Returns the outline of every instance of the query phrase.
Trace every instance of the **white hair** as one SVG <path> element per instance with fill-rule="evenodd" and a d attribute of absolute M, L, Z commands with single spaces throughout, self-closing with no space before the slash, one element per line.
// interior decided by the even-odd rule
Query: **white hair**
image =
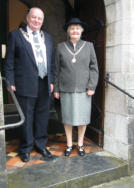
<path fill-rule="evenodd" d="M 82 33 L 84 30 L 84 28 L 79 24 L 72 24 L 68 26 L 67 31 L 68 36 L 69 34 L 70 26 L 73 25 L 77 25 L 81 27 Z"/>
<path fill-rule="evenodd" d="M 31 11 L 31 10 L 36 9 L 40 10 L 42 12 L 43 16 L 44 19 L 44 13 L 42 9 L 38 7 L 33 7 L 29 9 L 27 15 L 30 15 Z"/>

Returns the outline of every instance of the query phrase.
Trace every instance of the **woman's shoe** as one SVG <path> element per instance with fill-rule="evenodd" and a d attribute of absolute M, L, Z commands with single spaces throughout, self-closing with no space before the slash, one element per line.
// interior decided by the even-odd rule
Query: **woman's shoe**
<path fill-rule="evenodd" d="M 85 155 L 85 151 L 83 147 L 84 146 L 78 146 L 78 153 L 80 156 L 84 156 Z"/>
<path fill-rule="evenodd" d="M 67 146 L 66 150 L 64 152 L 65 156 L 69 156 L 72 152 L 73 148 L 72 146 Z"/>

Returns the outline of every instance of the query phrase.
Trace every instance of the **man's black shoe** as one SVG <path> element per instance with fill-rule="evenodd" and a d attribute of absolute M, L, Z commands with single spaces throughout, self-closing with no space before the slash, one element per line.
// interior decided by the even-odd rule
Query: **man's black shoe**
<path fill-rule="evenodd" d="M 45 148 L 46 149 L 38 149 L 38 151 L 44 156 L 42 157 L 52 158 L 52 154 Z"/>
<path fill-rule="evenodd" d="M 30 159 L 30 154 L 28 153 L 20 153 L 20 157 L 23 162 L 28 162 Z"/>

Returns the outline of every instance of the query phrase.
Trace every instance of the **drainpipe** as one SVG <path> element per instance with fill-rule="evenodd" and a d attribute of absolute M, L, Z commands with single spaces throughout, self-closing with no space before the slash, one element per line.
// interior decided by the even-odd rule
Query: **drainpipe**
<path fill-rule="evenodd" d="M 8 184 L 7 177 L 6 162 L 5 146 L 5 132 L 6 131 L 2 130 L 0 132 L 0 187 L 5 188 L 9 187 L 6 185 Z M 2 84 L 1 73 L 0 76 L 0 126 L 4 125 L 4 120 L 3 105 L 3 95 L 2 88 Z"/>

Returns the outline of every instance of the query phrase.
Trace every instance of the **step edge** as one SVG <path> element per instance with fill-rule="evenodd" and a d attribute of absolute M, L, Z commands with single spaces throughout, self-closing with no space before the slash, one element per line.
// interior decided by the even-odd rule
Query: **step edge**
<path fill-rule="evenodd" d="M 47 188 L 51 188 L 59 185 L 60 186 L 63 184 L 67 184 L 72 182 L 70 181 L 80 180 L 82 178 L 87 178 L 89 175 L 91 179 L 93 177 L 91 176 L 97 175 L 101 173 L 101 175 L 105 173 L 106 172 L 110 172 L 111 171 L 112 172 L 114 170 L 118 170 L 120 168 L 126 167 L 127 169 L 125 175 L 124 172 L 121 176 L 117 176 L 117 179 L 123 177 L 128 176 L 128 164 L 126 163 L 123 164 L 116 167 L 111 168 L 101 171 L 99 171 L 95 173 L 88 174 L 81 176 L 77 177 L 67 180 L 66 180 L 62 182 L 47 186 Z M 91 186 L 100 185 L 98 184 L 105 183 L 105 181 L 104 181 L 100 182 L 102 183 L 96 184 L 91 185 Z M 115 178 L 111 178 L 111 180 L 109 181 L 116 180 Z M 46 188 L 44 187 L 43 187 L 41 188 Z"/>

